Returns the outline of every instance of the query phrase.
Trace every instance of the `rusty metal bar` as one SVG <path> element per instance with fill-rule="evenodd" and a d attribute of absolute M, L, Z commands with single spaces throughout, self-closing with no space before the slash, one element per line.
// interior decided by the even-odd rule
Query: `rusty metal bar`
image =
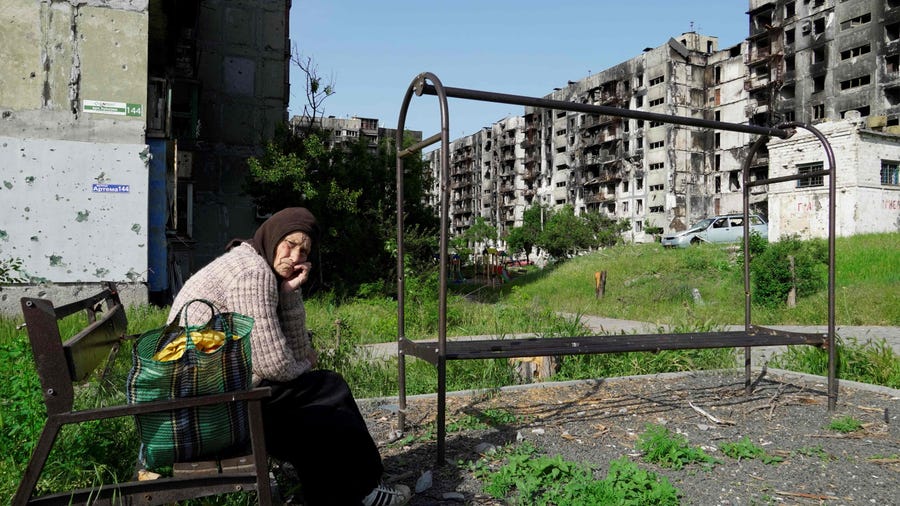
<path fill-rule="evenodd" d="M 410 86 L 403 103 L 397 129 L 398 149 L 397 163 L 398 197 L 398 336 L 400 403 L 398 422 L 400 430 L 404 429 L 406 403 L 405 382 L 405 355 L 409 353 L 435 364 L 438 372 L 437 463 L 443 465 L 445 453 L 446 360 L 457 360 L 514 357 L 541 355 L 562 355 L 679 349 L 745 347 L 745 365 L 748 392 L 751 363 L 750 347 L 769 345 L 812 345 L 829 348 L 829 410 L 833 410 L 836 402 L 837 384 L 835 376 L 834 317 L 835 166 L 832 149 L 823 135 L 811 126 L 794 123 L 781 124 L 774 128 L 730 123 L 609 107 L 456 88 L 444 87 L 432 73 L 422 73 L 415 78 Z M 743 332 L 572 337 L 540 339 L 490 340 L 446 342 L 447 259 L 449 196 L 449 128 L 447 97 L 616 116 L 761 135 L 755 142 L 743 164 L 745 325 Z M 826 174 L 830 176 L 829 241 L 829 321 L 827 334 L 790 333 L 751 325 L 751 312 L 749 262 L 749 188 Z M 437 342 L 416 343 L 405 338 L 403 262 L 403 227 L 402 158 L 409 154 L 399 149 L 407 111 L 413 91 L 419 96 L 425 94 L 438 96 L 441 109 L 440 198 L 441 227 L 440 246 L 439 332 Z M 823 143 L 830 167 L 825 171 L 750 182 L 750 164 L 757 151 L 764 146 L 769 137 L 787 138 L 793 135 L 797 127 L 811 131 Z M 436 142 L 433 135 L 427 141 Z"/>
<path fill-rule="evenodd" d="M 397 153 L 397 157 L 401 158 L 405 158 L 412 154 L 420 151 L 426 147 L 431 145 L 441 140 L 441 133 L 438 133 L 431 136 L 424 140 L 410 146 Z"/>
<path fill-rule="evenodd" d="M 604 335 L 550 338 L 490 339 L 455 341 L 447 343 L 446 360 L 506 358 L 533 356 L 556 356 L 647 351 L 654 352 L 666 350 L 726 348 L 744 347 L 798 345 L 826 346 L 827 334 L 790 332 L 762 327 L 752 326 L 749 331 L 727 331 L 721 332 L 620 335 Z M 433 363 L 438 356 L 434 341 L 409 344 L 416 349 L 416 355 Z"/>
<path fill-rule="evenodd" d="M 706 128 L 786 138 L 790 136 L 790 132 L 776 128 L 725 122 L 641 111 L 608 106 L 596 105 L 499 93 L 451 87 L 443 87 L 444 94 L 447 97 L 526 106 L 531 106 L 541 108 L 608 115 L 626 118 L 639 119 Z M 422 89 L 422 94 L 433 95 L 440 95 L 435 86 L 425 85 Z"/>

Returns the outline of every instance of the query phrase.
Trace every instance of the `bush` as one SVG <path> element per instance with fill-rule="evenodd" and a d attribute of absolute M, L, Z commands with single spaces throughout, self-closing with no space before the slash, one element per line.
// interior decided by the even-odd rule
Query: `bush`
<path fill-rule="evenodd" d="M 825 240 L 816 239 L 802 242 L 796 235 L 769 245 L 753 259 L 750 267 L 753 278 L 753 301 L 761 306 L 774 307 L 784 304 L 792 288 L 796 287 L 796 298 L 808 296 L 825 287 L 826 283 L 825 277 L 827 261 L 827 248 Z M 761 245 L 751 240 L 751 250 Z M 791 256 L 795 261 L 792 275 L 790 264 Z"/>

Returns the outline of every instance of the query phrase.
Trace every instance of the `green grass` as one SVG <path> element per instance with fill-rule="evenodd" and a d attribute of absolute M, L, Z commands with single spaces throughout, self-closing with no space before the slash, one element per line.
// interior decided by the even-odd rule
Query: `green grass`
<path fill-rule="evenodd" d="M 647 426 L 646 431 L 639 436 L 635 447 L 643 453 L 643 461 L 651 463 L 655 463 L 663 467 L 675 469 L 680 469 L 687 465 L 695 463 L 702 464 L 708 469 L 718 462 L 701 448 L 690 445 L 686 437 L 681 434 L 672 432 L 664 426 L 652 424 Z"/>
<path fill-rule="evenodd" d="M 509 504 L 524 505 L 545 505 L 570 506 L 588 504 L 602 504 L 664 506 L 679 504 L 679 492 L 666 478 L 642 469 L 624 457 L 611 462 L 605 478 L 597 479 L 591 466 L 568 461 L 559 456 L 542 455 L 531 443 L 525 442 L 517 445 L 508 446 L 495 453 L 463 465 L 484 483 L 484 492 Z"/>
<path fill-rule="evenodd" d="M 782 462 L 783 458 L 776 456 L 769 455 L 763 448 L 750 441 L 749 437 L 745 437 L 738 441 L 730 443 L 724 443 L 718 448 L 727 456 L 738 460 L 745 459 L 758 459 L 767 464 L 774 464 Z"/>
<path fill-rule="evenodd" d="M 832 420 L 827 427 L 830 430 L 846 434 L 860 430 L 864 427 L 861 422 L 850 415 L 841 417 Z"/>

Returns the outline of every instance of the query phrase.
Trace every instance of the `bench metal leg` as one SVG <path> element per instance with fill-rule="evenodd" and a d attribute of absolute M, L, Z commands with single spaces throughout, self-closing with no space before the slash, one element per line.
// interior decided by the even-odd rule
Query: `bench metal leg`
<path fill-rule="evenodd" d="M 38 480 L 61 427 L 61 423 L 51 416 L 46 422 L 27 466 L 12 503 L 13 506 L 23 506 L 27 504 L 36 486 Z"/>
<path fill-rule="evenodd" d="M 252 443 L 254 450 L 253 455 L 257 476 L 257 490 L 258 502 L 260 505 L 267 506 L 272 504 L 272 496 L 270 486 L 266 447 L 261 406 L 261 402 L 248 402 L 249 427 Z"/>

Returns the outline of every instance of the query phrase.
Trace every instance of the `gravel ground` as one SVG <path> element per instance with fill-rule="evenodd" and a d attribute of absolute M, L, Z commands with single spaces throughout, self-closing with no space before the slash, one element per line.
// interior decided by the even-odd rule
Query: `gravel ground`
<path fill-rule="evenodd" d="M 397 399 L 361 399 L 360 405 L 381 450 L 389 480 L 406 484 L 414 489 L 424 473 L 431 471 L 432 486 L 414 495 L 410 505 L 454 504 L 503 505 L 482 492 L 482 484 L 456 462 L 476 460 L 486 444 L 500 446 L 524 438 L 549 455 L 560 455 L 570 461 L 592 463 L 599 478 L 604 477 L 610 461 L 626 455 L 641 467 L 666 477 L 680 492 L 683 505 L 819 504 L 834 505 L 900 505 L 900 391 L 841 381 L 836 412 L 829 413 L 824 379 L 771 370 L 754 378 L 753 392 L 746 396 L 742 370 L 670 374 L 582 382 L 550 383 L 490 392 L 472 392 L 448 395 L 447 423 L 496 408 L 516 415 L 514 423 L 482 429 L 467 428 L 447 434 L 447 464 L 436 467 L 436 445 L 433 435 L 436 406 L 434 395 L 408 398 L 406 433 L 394 443 Z M 678 471 L 643 462 L 634 442 L 649 424 L 663 424 L 671 431 L 684 434 L 692 446 L 699 446 L 721 461 L 709 471 L 694 463 Z M 736 460 L 725 456 L 717 449 L 725 442 L 737 442 L 746 436 L 769 453 L 785 459 L 779 464 L 765 464 L 758 460 Z M 864 429 L 845 435 L 826 428 L 832 419 L 847 415 L 862 422 Z"/>

